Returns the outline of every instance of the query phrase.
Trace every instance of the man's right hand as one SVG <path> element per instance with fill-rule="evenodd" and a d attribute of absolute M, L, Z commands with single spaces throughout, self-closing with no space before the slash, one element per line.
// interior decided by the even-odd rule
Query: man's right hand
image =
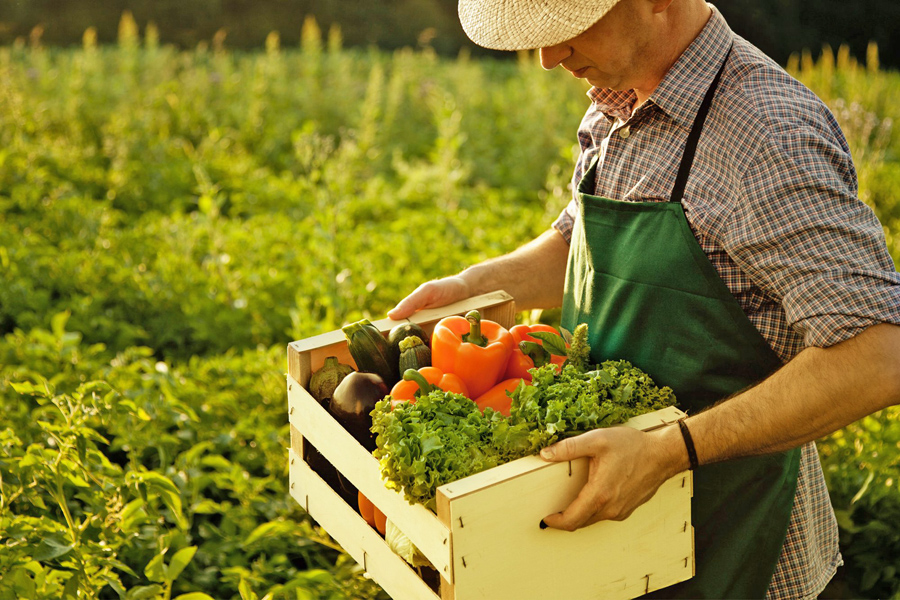
<path fill-rule="evenodd" d="M 387 313 L 388 317 L 394 320 L 401 320 L 410 316 L 418 310 L 443 306 L 466 299 L 472 295 L 469 285 L 461 276 L 452 276 L 423 283 Z"/>

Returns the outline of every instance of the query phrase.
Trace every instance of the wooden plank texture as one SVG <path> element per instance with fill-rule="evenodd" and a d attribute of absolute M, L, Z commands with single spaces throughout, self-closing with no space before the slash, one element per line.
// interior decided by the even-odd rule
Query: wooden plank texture
<path fill-rule="evenodd" d="M 348 479 L 372 501 L 420 550 L 443 576 L 452 577 L 450 550 L 449 530 L 431 511 L 420 505 L 411 505 L 398 493 L 385 487 L 381 479 L 378 461 L 332 418 L 330 414 L 295 381 L 288 377 L 289 411 L 290 424 L 299 434 L 292 434 L 292 441 L 302 435 Z M 293 451 L 299 456 L 300 448 L 292 447 Z"/>
<path fill-rule="evenodd" d="M 290 469 L 290 494 L 341 546 L 355 560 L 366 569 L 369 574 L 394 600 L 439 600 L 439 598 L 407 563 L 393 552 L 378 533 L 370 526 L 331 489 L 292 449 L 289 453 Z"/>
<path fill-rule="evenodd" d="M 606 521 L 572 532 L 538 528 L 543 516 L 562 510 L 573 500 L 587 479 L 587 463 L 576 460 L 569 475 L 569 463 L 555 463 L 522 477 L 517 477 L 450 501 L 450 520 L 454 552 L 454 586 L 457 600 L 520 600 L 558 598 L 573 600 L 593 598 L 626 599 L 688 579 L 693 575 L 693 530 L 690 524 L 691 473 L 685 473 L 667 481 L 650 501 L 640 507 L 624 522 Z"/>

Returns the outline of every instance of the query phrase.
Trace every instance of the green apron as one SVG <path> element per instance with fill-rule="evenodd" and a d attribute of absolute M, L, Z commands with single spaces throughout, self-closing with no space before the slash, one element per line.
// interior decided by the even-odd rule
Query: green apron
<path fill-rule="evenodd" d="M 747 317 L 692 234 L 681 201 L 697 142 L 721 73 L 721 68 L 711 85 L 691 130 L 671 198 L 669 202 L 625 202 L 591 195 L 596 177 L 596 158 L 579 185 L 580 210 L 571 239 L 561 325 L 571 332 L 578 323 L 588 323 L 593 362 L 622 358 L 648 373 L 658 384 L 672 387 L 681 409 L 692 414 L 767 377 L 782 363 Z M 657 591 L 657 597 L 700 598 L 763 598 L 781 552 L 793 504 L 801 450 L 796 450 L 702 466 L 695 471 L 691 521 L 695 529 L 696 575 L 688 581 Z"/>

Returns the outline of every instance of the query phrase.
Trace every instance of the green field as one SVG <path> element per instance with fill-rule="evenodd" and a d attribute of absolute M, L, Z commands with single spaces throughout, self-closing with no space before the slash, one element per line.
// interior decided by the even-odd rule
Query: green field
<path fill-rule="evenodd" d="M 577 125 L 586 106 L 585 87 L 563 72 L 543 72 L 532 53 L 507 61 L 439 58 L 429 51 L 345 51 L 337 34 L 323 35 L 308 21 L 300 48 L 281 48 L 274 34 L 260 52 L 236 53 L 211 44 L 186 53 L 157 44 L 152 34 L 139 38 L 126 20 L 117 46 L 99 47 L 88 31 L 82 49 L 0 46 L 0 416 L 0 600 L 23 598 L 282 598 L 380 598 L 384 596 L 287 495 L 285 349 L 287 342 L 327 331 L 364 316 L 377 318 L 419 283 L 514 248 L 546 228 L 568 200 Z M 829 595 L 849 597 L 900 597 L 900 425 L 896 408 L 853 425 L 820 444 L 847 561 Z M 852 144 L 862 196 L 880 217 L 895 264 L 900 262 L 900 128 L 900 74 L 879 70 L 874 51 L 859 65 L 843 51 L 799 58 L 789 69 L 831 105 Z"/>

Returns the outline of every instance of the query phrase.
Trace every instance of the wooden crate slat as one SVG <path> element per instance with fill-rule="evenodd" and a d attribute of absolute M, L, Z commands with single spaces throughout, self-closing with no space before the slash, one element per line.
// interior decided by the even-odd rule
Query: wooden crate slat
<path fill-rule="evenodd" d="M 523 476 L 540 469 L 546 468 L 549 464 L 538 456 L 528 456 L 467 477 L 445 485 L 438 489 L 438 494 L 451 500 L 513 478 Z M 662 426 L 676 422 L 685 417 L 685 413 L 675 407 L 668 407 L 661 410 L 631 418 L 621 425 L 644 431 L 650 431 Z M 582 458 L 572 462 L 587 462 L 588 458 Z"/>
<path fill-rule="evenodd" d="M 395 600 L 441 600 L 407 563 L 393 552 L 380 535 L 371 527 L 330 488 L 292 449 L 289 453 L 290 469 L 290 491 L 292 496 L 342 547 L 352 557 L 369 572 L 370 576 Z"/>
<path fill-rule="evenodd" d="M 398 493 L 385 487 L 381 479 L 378 461 L 332 418 L 330 414 L 295 381 L 288 377 L 289 411 L 290 424 L 378 507 L 420 550 L 445 577 L 452 579 L 450 551 L 449 529 L 437 519 L 436 515 L 421 505 L 411 505 Z M 300 447 L 293 446 L 294 453 L 300 454 Z M 297 436 L 292 434 L 292 443 L 296 443 Z"/>
<path fill-rule="evenodd" d="M 565 598 L 571 600 L 594 598 L 631 598 L 643 594 L 646 586 L 650 591 L 688 579 L 693 575 L 693 531 L 690 525 L 690 472 L 667 481 L 651 500 L 637 509 L 627 521 L 598 523 L 574 532 L 540 529 L 539 522 L 545 516 L 561 510 L 577 495 L 587 478 L 587 463 L 575 461 L 569 476 L 568 463 L 555 463 L 551 466 L 450 501 L 451 528 L 454 546 L 455 589 L 458 599 L 473 600 Z"/>
<path fill-rule="evenodd" d="M 675 423 L 688 415 L 673 405 L 663 409 L 637 416 L 630 419 L 622 425 L 643 431 L 651 431 Z"/>
<path fill-rule="evenodd" d="M 473 309 L 481 310 L 483 318 L 495 321 L 508 328 L 515 324 L 515 305 L 511 296 L 504 291 L 495 291 L 435 309 L 427 309 L 416 312 L 408 319 L 397 321 L 390 319 L 382 319 L 371 322 L 383 333 L 389 332 L 396 325 L 407 322 L 419 323 L 430 334 L 436 322 L 449 315 L 462 315 Z M 291 342 L 288 346 L 288 373 L 306 388 L 310 374 L 322 366 L 327 356 L 337 356 L 342 363 L 357 367 L 346 349 L 346 338 L 340 329 L 304 339 Z"/>

